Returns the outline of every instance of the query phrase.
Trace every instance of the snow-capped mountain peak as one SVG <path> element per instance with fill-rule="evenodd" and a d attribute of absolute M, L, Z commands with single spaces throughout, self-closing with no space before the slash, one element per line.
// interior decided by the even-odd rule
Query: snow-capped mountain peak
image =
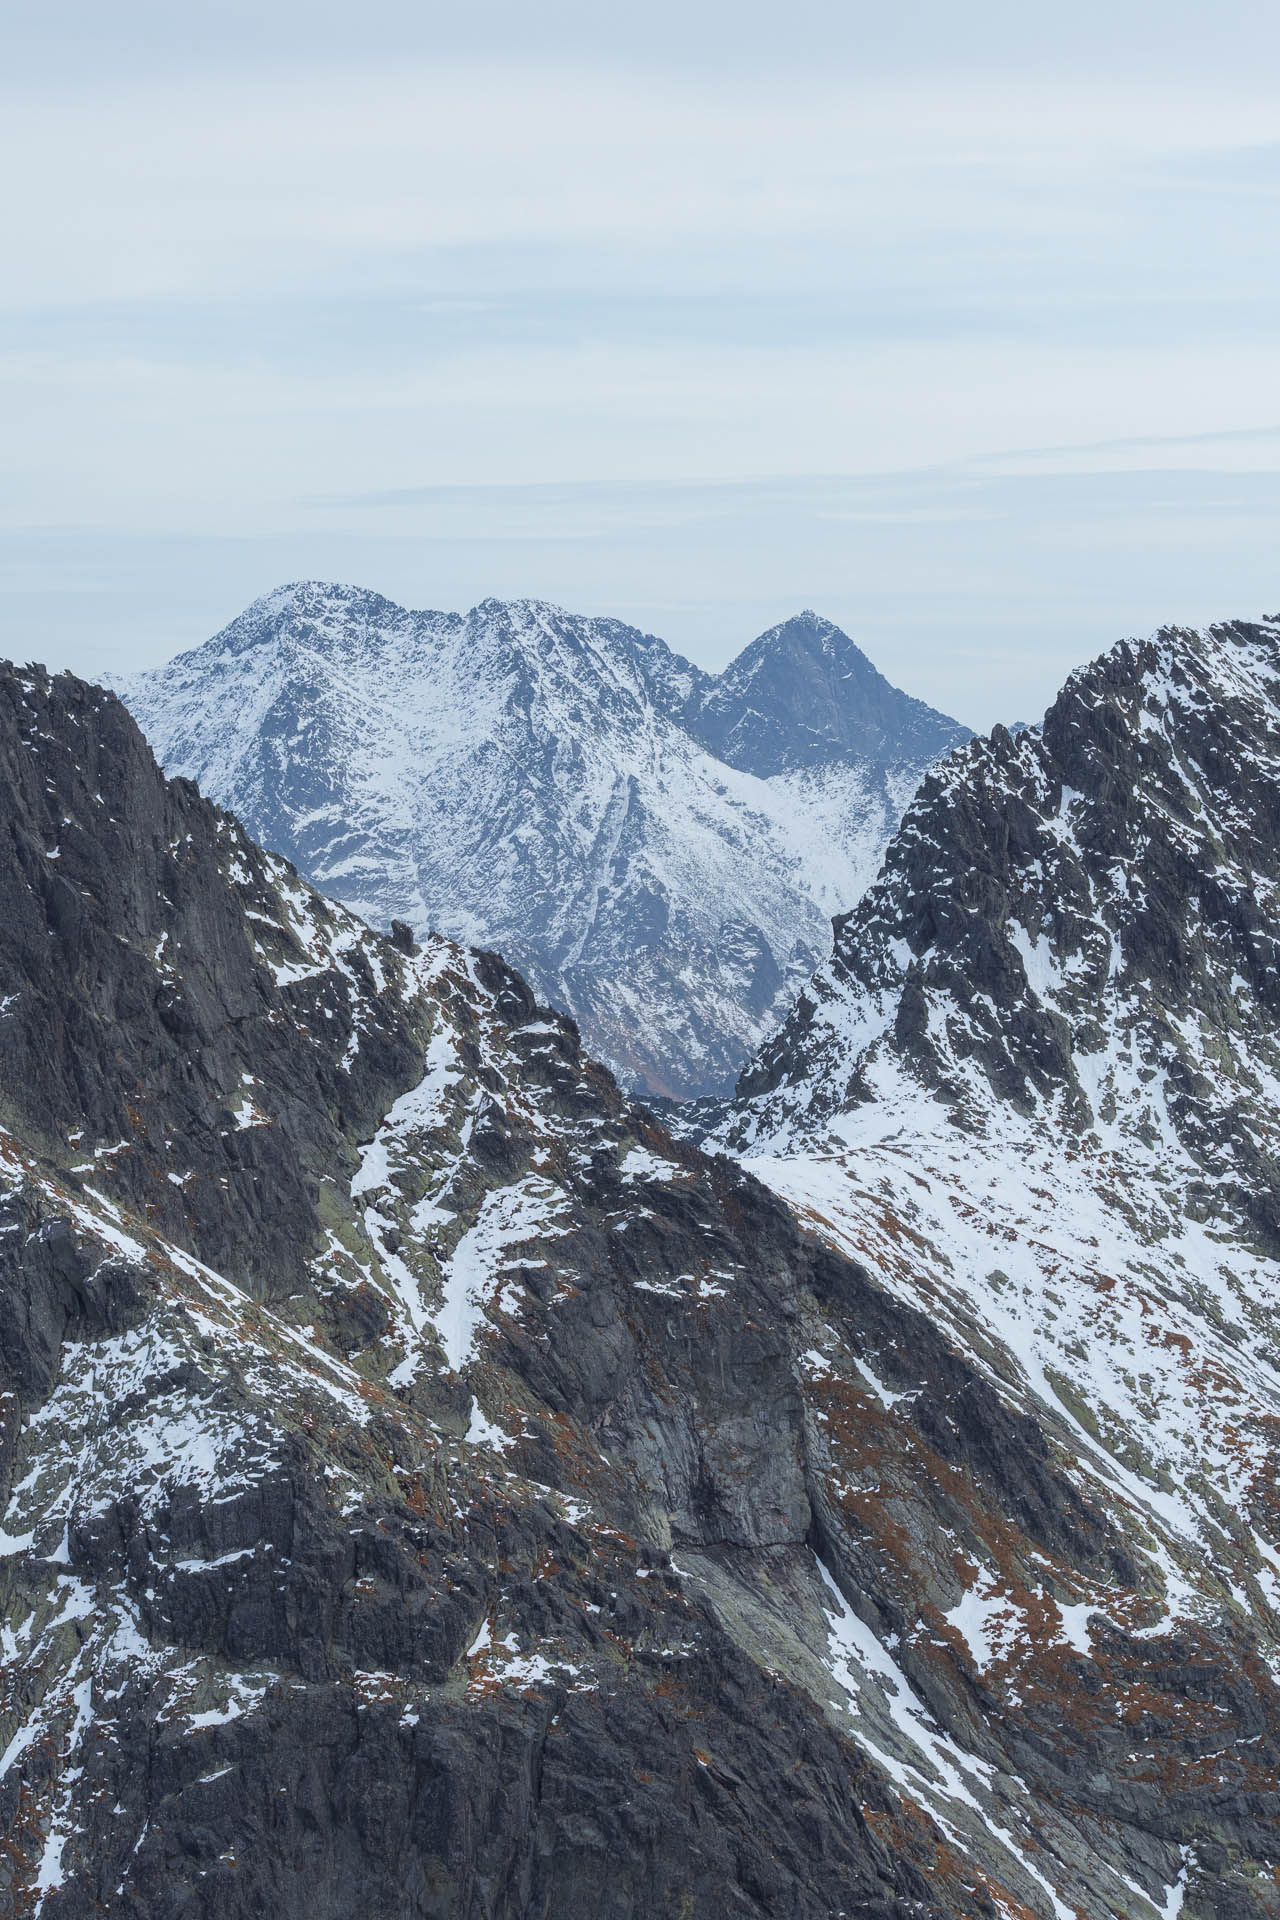
<path fill-rule="evenodd" d="M 284 584 L 257 598 L 210 645 L 232 653 L 278 643 L 308 643 L 319 648 L 349 646 L 362 632 L 392 630 L 403 620 L 415 618 L 376 592 L 340 583 L 308 580 Z M 431 619 L 448 619 L 448 615 L 431 615 Z"/>
<path fill-rule="evenodd" d="M 314 881 L 381 926 L 395 919 L 498 949 L 522 967 L 545 997 L 575 1014 L 593 1047 L 628 1081 L 670 1095 L 723 1091 L 829 947 L 829 915 L 859 895 L 923 767 L 964 731 L 893 692 L 838 630 L 808 614 L 754 643 L 746 668 L 714 678 L 619 620 L 578 616 L 542 600 L 485 600 L 465 614 L 409 611 L 363 589 L 303 581 L 264 596 L 204 646 L 121 688 L 164 764 L 243 817 L 264 843 L 285 853 Z M 869 728 L 856 718 L 869 684 L 879 705 Z M 776 692 L 809 675 L 790 712 Z M 861 662 L 861 678 L 838 677 L 835 657 Z M 726 728 L 734 742 L 720 753 L 713 742 Z"/>

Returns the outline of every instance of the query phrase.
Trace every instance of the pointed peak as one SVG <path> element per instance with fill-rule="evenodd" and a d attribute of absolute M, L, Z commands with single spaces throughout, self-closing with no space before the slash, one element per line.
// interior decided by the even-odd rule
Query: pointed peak
<path fill-rule="evenodd" d="M 744 652 L 759 648 L 809 647 L 815 644 L 837 642 L 854 651 L 860 651 L 847 633 L 834 622 L 810 608 L 806 608 L 769 628 L 757 637 Z"/>
<path fill-rule="evenodd" d="M 726 687 L 746 688 L 763 673 L 766 677 L 774 672 L 799 670 L 824 675 L 853 676 L 858 682 L 888 690 L 888 686 L 864 651 L 834 622 L 811 609 L 805 609 L 762 632 L 742 650 L 719 677 Z"/>
<path fill-rule="evenodd" d="M 831 620 L 808 608 L 765 631 L 747 646 L 714 683 L 702 706 L 702 738 L 732 764 L 762 776 L 838 759 L 860 760 L 884 767 L 910 764 L 922 768 L 938 755 L 968 737 L 968 730 L 891 685 L 852 639 Z"/>

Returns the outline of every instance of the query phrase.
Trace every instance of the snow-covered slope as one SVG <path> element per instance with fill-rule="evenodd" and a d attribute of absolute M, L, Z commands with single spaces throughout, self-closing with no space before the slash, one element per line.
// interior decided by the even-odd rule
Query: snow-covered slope
<path fill-rule="evenodd" d="M 1203 1441 L 1204 1477 L 1156 1480 L 1104 1430 L 1085 1474 L 1054 1395 L 1014 1370 L 1072 1299 L 1077 1258 L 1110 1269 L 1124 1220 L 1082 1255 L 1083 1218 L 1041 1286 L 1005 1224 L 1046 1201 L 1035 1162 L 1008 1170 L 1005 1198 L 951 1217 L 968 1161 L 954 1127 L 902 1171 L 892 1141 L 868 1149 L 865 1227 L 878 1275 L 830 1250 L 730 1159 L 679 1144 L 582 1052 L 576 1033 L 497 956 L 386 938 L 311 889 L 185 782 L 164 782 L 120 702 L 69 677 L 0 668 L 0 1910 L 44 1920 L 547 1920 L 836 1920 L 1090 1920 L 1274 1916 L 1280 1709 L 1262 1543 L 1237 1566 L 1226 1514 L 1208 1551 L 1207 1491 L 1220 1457 Z M 1225 1308 L 1197 1351 L 1205 1432 L 1243 1473 L 1261 1440 L 1246 1411 L 1269 1358 L 1236 1352 Z M 1071 1338 L 1157 1349 L 1179 1270 L 1154 1250 L 1143 1296 L 1125 1265 L 1099 1273 L 1097 1323 Z M 1006 1270 L 1003 1312 L 963 1321 L 960 1261 Z M 844 1180 L 834 1162 L 797 1161 L 797 1181 Z M 1256 1492 L 1246 1523 L 1269 1541 Z"/>
<path fill-rule="evenodd" d="M 1151 1576 L 1151 1607 L 1139 1621 L 1122 1589 L 1099 1588 L 1074 1615 L 1080 1653 L 1106 1673 L 1119 1635 L 1170 1631 L 1175 1620 L 1258 1637 L 1274 1672 L 1280 1668 L 1280 621 L 1162 632 L 1146 643 L 1125 643 L 1071 678 L 1039 728 L 972 742 L 927 776 L 868 895 L 837 927 L 835 953 L 747 1073 L 721 1137 L 821 1235 L 937 1324 L 1013 1409 L 1033 1416 L 1084 1494 L 1118 1512 Z M 1023 1697 L 1035 1664 L 1042 1595 L 994 1559 L 973 1568 L 968 1595 L 953 1614 L 993 1695 L 1007 1703 Z M 1195 1764 L 1224 1797 L 1258 1784 L 1245 1746 L 1211 1742 Z M 1117 1795 L 1152 1777 L 1137 1752 L 1110 1782 Z"/>
<path fill-rule="evenodd" d="M 830 947 L 829 917 L 861 893 L 924 766 L 964 731 L 888 687 L 838 629 L 807 615 L 761 638 L 720 681 L 701 673 L 657 641 L 611 620 L 576 618 L 540 602 L 484 603 L 465 615 L 411 612 L 357 589 L 302 584 L 266 596 L 208 644 L 120 688 L 168 771 L 190 777 L 320 885 L 380 926 L 395 919 L 501 950 L 554 1002 L 576 1015 L 590 1044 L 628 1083 L 675 1096 L 724 1089 Z"/>

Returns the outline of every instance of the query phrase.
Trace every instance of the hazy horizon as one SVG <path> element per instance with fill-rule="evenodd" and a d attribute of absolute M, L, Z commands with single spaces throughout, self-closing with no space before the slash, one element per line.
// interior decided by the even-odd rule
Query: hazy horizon
<path fill-rule="evenodd" d="M 878 648 L 856 624 L 838 618 L 828 606 L 796 599 L 793 604 L 779 605 L 754 625 L 731 603 L 715 611 L 724 628 L 711 644 L 686 645 L 673 636 L 672 624 L 654 617 L 664 610 L 579 604 L 546 593 L 526 594 L 518 590 L 459 599 L 414 597 L 362 578 L 303 572 L 288 580 L 275 580 L 239 601 L 211 625 L 174 642 L 164 629 L 156 646 L 140 646 L 135 633 L 121 636 L 121 647 L 132 659 L 128 668 L 106 663 L 96 669 L 109 679 L 163 664 L 217 636 L 254 602 L 283 587 L 308 581 L 368 590 L 412 611 L 466 613 L 486 599 L 544 601 L 572 615 L 614 619 L 665 640 L 672 650 L 713 674 L 721 671 L 762 633 L 805 611 L 812 611 L 842 627 L 885 677 L 911 695 L 982 733 L 998 722 L 1037 724 L 1067 675 L 1121 639 L 1146 637 L 1160 623 L 1126 626 L 1102 637 L 1096 646 L 1071 657 L 1042 700 L 1032 699 L 1019 707 L 1016 699 L 990 697 L 971 719 L 963 709 L 974 704 L 957 677 L 955 702 L 948 703 L 883 636 Z M 1207 615 L 1192 624 L 1207 625 L 1217 618 L 1262 618 L 1267 609 L 1248 608 L 1221 615 Z M 964 674 L 964 650 L 953 645 L 949 665 L 954 676 Z M 82 667 L 39 657 L 39 664 L 56 667 L 63 663 L 92 677 L 93 661 Z M 990 634 L 980 656 L 988 664 L 995 658 L 996 647 Z M 405 565 L 406 578 L 412 578 L 412 565 Z M 734 611 L 746 620 L 734 624 Z"/>
<path fill-rule="evenodd" d="M 843 625 L 892 680 L 975 726 L 1039 713 L 1069 669 L 1126 634 L 1274 608 L 1280 441 L 1270 214 L 1280 182 L 1273 93 L 1280 25 L 1238 9 L 1167 8 L 1155 41 L 1145 8 L 1089 5 L 1050 25 L 998 4 L 957 17 L 934 1 L 883 16 L 811 0 L 786 15 L 713 3 L 618 21 L 578 4 L 456 12 L 376 0 L 366 9 L 224 6 L 190 21 L 132 0 L 109 16 L 70 0 L 19 23 L 0 87 L 11 270 L 0 293 L 0 612 L 4 652 L 86 672 L 127 671 L 199 643 L 263 590 L 302 575 L 347 579 L 416 606 L 528 595 L 633 621 L 712 669 L 778 618 L 811 604 Z"/>

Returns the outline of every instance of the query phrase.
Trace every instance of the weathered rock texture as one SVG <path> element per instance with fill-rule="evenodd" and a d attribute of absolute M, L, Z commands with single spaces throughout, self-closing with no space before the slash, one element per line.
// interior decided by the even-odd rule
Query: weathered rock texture
<path fill-rule="evenodd" d="M 315 893 L 184 782 L 165 783 L 114 697 L 30 670 L 0 676 L 0 780 L 3 784 L 0 1208 L 1 1524 L 0 1913 L 329 1920 L 610 1920 L 1117 1914 L 1147 1920 L 1181 1896 L 1199 1913 L 1273 1912 L 1279 1706 L 1259 1602 L 1194 1614 L 1175 1591 L 1162 1544 L 1121 1486 L 1080 1472 L 1062 1427 L 868 1266 L 834 1251 L 736 1163 L 676 1142 L 581 1052 L 576 1033 L 494 955 L 379 936 Z"/>
<path fill-rule="evenodd" d="M 1043 1688 L 1041 1592 L 994 1551 L 975 1559 L 955 1611 L 991 1699 L 1039 1724 L 1060 1752 L 1096 1755 L 1090 1787 L 1118 1814 L 1160 1801 L 1200 1809 L 1185 1830 L 1187 1907 L 1220 1913 L 1275 1906 L 1276 1725 L 1262 1693 L 1250 1706 L 1219 1664 L 1228 1646 L 1268 1691 L 1280 1663 L 1280 1309 L 1280 1191 L 1275 1108 L 1280 1087 L 1280 620 L 1128 641 L 1071 678 L 1041 727 L 970 743 L 925 779 L 871 891 L 837 926 L 834 956 L 742 1079 L 737 1105 L 714 1128 L 832 1247 L 856 1254 L 901 1303 L 923 1309 L 1012 1410 L 1033 1422 L 1086 1500 L 1100 1503 L 1128 1536 L 1139 1578 L 1120 1571 L 1063 1625 L 1083 1662 L 1079 1695 Z M 1101 1727 L 1141 1736 L 1104 1755 Z M 1139 1591 L 1160 1601 L 1148 1614 L 1132 1612 Z M 1146 1740 L 1170 1743 L 1160 1763 Z"/>

